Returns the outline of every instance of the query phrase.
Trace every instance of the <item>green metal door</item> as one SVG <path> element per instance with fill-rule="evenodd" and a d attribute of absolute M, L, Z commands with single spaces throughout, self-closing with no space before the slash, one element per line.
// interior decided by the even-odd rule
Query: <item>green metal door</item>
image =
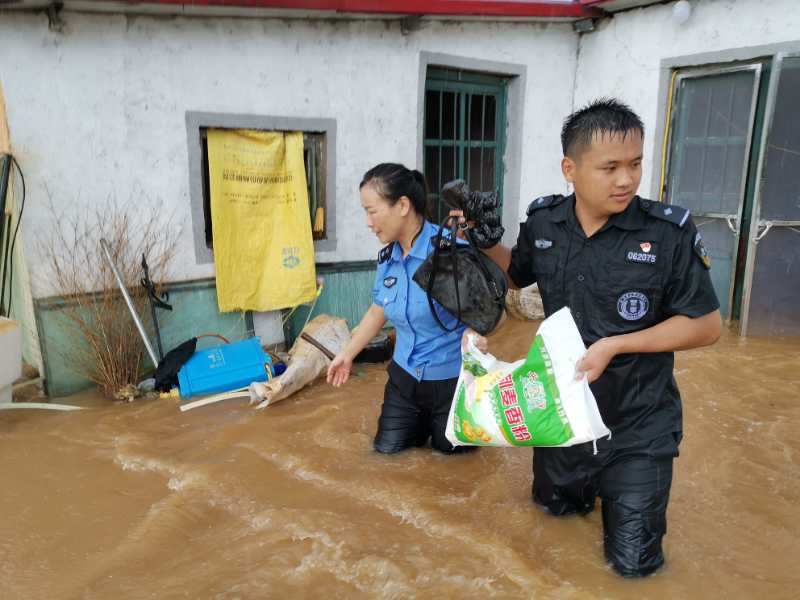
<path fill-rule="evenodd" d="M 800 54 L 780 53 L 776 58 L 770 83 L 756 182 L 756 196 L 753 204 L 752 223 L 749 239 L 741 324 L 741 335 L 800 335 L 800 311 L 797 300 L 800 295 L 800 119 L 796 116 L 800 102 Z"/>
<path fill-rule="evenodd" d="M 667 202 L 690 209 L 712 259 L 711 277 L 720 302 L 722 316 L 730 317 L 740 247 L 739 240 L 746 195 L 747 174 L 753 135 L 762 64 L 752 64 L 729 68 L 714 67 L 678 74 L 674 89 L 669 158 L 666 189 L 662 191 Z"/>

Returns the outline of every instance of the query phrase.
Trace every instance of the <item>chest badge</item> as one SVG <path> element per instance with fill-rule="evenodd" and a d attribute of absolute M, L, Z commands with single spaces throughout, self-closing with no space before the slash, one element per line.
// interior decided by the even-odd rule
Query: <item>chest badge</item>
<path fill-rule="evenodd" d="M 640 251 L 633 250 L 626 253 L 626 258 L 627 262 L 646 264 L 655 264 L 657 260 L 657 255 L 650 250 L 653 250 L 653 243 L 646 241 L 640 243 L 639 246 Z"/>
<path fill-rule="evenodd" d="M 639 320 L 647 314 L 649 306 L 649 299 L 643 293 L 637 292 L 627 292 L 619 297 L 617 304 L 617 310 L 619 315 L 624 319 L 628 321 L 634 321 Z"/>
<path fill-rule="evenodd" d="M 541 238 L 535 240 L 535 247 L 538 249 L 547 249 L 552 248 L 553 244 L 552 240 Z"/>
<path fill-rule="evenodd" d="M 398 278 L 391 276 L 388 277 L 385 277 L 383 281 L 383 285 L 387 288 L 391 288 L 392 287 L 396 284 Z"/>

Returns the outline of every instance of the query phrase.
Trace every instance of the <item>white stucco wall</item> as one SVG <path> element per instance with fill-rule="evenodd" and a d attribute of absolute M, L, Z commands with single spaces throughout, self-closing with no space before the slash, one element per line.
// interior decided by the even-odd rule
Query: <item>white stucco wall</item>
<path fill-rule="evenodd" d="M 653 139 L 663 125 L 669 70 L 662 68 L 662 61 L 687 65 L 750 59 L 771 54 L 769 46 L 779 47 L 788 42 L 800 49 L 800 3 L 796 0 L 692 0 L 693 9 L 689 20 L 680 26 L 671 20 L 673 4 L 660 5 L 619 13 L 612 19 L 601 22 L 596 31 L 582 36 L 580 43 L 580 55 L 576 79 L 575 102 L 576 108 L 599 96 L 615 96 L 629 103 L 642 117 L 649 138 L 646 142 L 640 193 L 646 196 L 651 194 L 653 179 L 660 177 L 660 140 Z"/>
<path fill-rule="evenodd" d="M 56 205 L 70 212 L 114 198 L 141 203 L 144 211 L 158 210 L 182 226 L 182 235 L 171 279 L 175 281 L 213 276 L 213 264 L 196 264 L 190 209 L 185 111 L 199 111 L 336 119 L 336 251 L 318 253 L 318 261 L 364 260 L 374 258 L 380 244 L 366 228 L 356 189 L 363 171 L 380 161 L 398 161 L 415 167 L 417 150 L 419 64 L 421 51 L 525 65 L 528 69 L 523 122 L 509 125 L 523 128 L 521 155 L 520 214 L 532 196 L 564 188 L 558 168 L 560 123 L 571 107 L 578 38 L 567 24 L 463 22 L 432 22 L 404 37 L 398 23 L 375 21 L 319 21 L 95 15 L 63 12 L 67 26 L 63 34 L 50 32 L 44 15 L 0 13 L 0 76 L 5 92 L 13 145 L 26 174 L 28 201 L 23 221 L 25 250 L 32 274 L 34 297 L 52 294 L 37 251 L 36 238 L 56 226 L 47 207 L 48 192 Z"/>

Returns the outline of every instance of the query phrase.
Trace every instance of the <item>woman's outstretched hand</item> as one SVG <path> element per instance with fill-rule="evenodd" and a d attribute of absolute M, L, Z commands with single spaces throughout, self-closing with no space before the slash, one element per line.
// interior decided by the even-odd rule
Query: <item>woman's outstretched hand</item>
<path fill-rule="evenodd" d="M 352 359 L 341 353 L 334 358 L 327 371 L 326 380 L 327 382 L 335 387 L 339 387 L 348 381 L 352 368 L 353 363 Z"/>

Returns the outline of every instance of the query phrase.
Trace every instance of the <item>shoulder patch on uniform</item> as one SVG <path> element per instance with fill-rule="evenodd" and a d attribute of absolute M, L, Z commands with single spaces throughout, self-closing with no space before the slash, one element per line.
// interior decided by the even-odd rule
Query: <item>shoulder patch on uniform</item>
<path fill-rule="evenodd" d="M 531 216 L 536 210 L 559 205 L 564 200 L 564 196 L 556 193 L 555 195 L 543 196 L 536 199 L 532 202 L 529 205 L 526 212 L 527 216 Z"/>
<path fill-rule="evenodd" d="M 679 206 L 666 204 L 658 202 L 639 198 L 639 203 L 642 210 L 652 217 L 670 222 L 679 227 L 683 227 L 687 220 L 690 214 L 689 210 Z"/>
<path fill-rule="evenodd" d="M 695 253 L 701 261 L 703 265 L 706 269 L 711 269 L 711 259 L 704 245 L 702 237 L 699 231 L 695 236 L 693 243 L 693 248 Z"/>
<path fill-rule="evenodd" d="M 380 250 L 378 256 L 378 263 L 380 264 L 386 262 L 391 257 L 394 241 Z"/>

